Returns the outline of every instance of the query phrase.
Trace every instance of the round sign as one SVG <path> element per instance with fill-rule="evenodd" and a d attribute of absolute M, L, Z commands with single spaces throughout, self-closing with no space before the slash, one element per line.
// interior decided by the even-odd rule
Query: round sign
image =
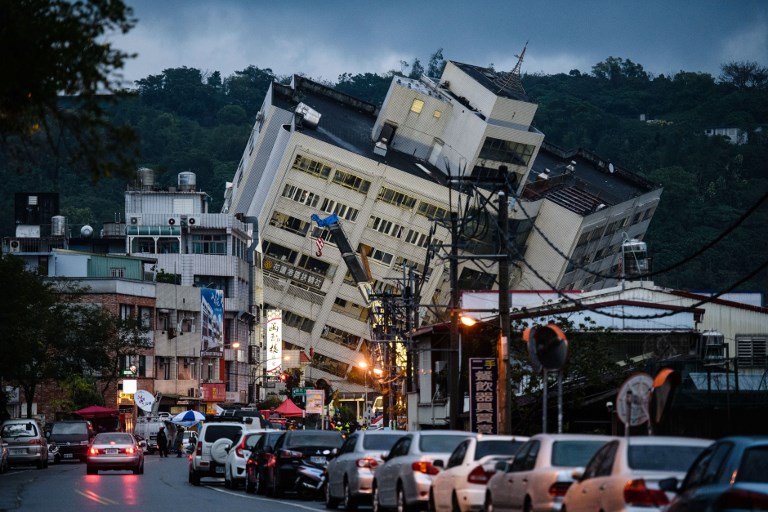
<path fill-rule="evenodd" d="M 627 379 L 621 387 L 617 397 L 616 411 L 619 418 L 625 425 L 632 426 L 640 425 L 649 421 L 649 403 L 651 394 L 653 387 L 653 379 L 648 375 L 644 373 L 639 373 Z"/>
<path fill-rule="evenodd" d="M 155 401 L 154 396 L 149 392 L 145 390 L 137 390 L 134 396 L 134 400 L 137 406 L 141 409 L 146 412 L 150 412 Z"/>

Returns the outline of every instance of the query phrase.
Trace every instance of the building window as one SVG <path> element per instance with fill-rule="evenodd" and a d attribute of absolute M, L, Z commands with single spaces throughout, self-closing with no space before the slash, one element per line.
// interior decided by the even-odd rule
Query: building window
<path fill-rule="evenodd" d="M 393 254 L 380 250 L 364 244 L 360 244 L 358 248 L 358 252 L 367 254 L 367 257 L 388 266 L 393 262 L 394 256 Z"/>
<path fill-rule="evenodd" d="M 119 267 L 111 267 L 110 269 L 111 277 L 116 278 L 121 278 L 125 277 L 125 268 Z"/>
<path fill-rule="evenodd" d="M 141 306 L 137 309 L 139 309 L 139 319 L 142 327 L 149 329 L 153 328 L 152 327 L 152 320 L 153 312 L 152 308 L 148 307 Z"/>
<path fill-rule="evenodd" d="M 736 346 L 738 363 L 739 367 L 764 368 L 768 365 L 768 335 L 736 335 Z"/>
<path fill-rule="evenodd" d="M 422 201 L 418 204 L 417 213 L 426 217 L 430 219 L 447 219 L 450 213 L 445 209 L 429 203 Z"/>
<path fill-rule="evenodd" d="M 324 200 L 320 209 L 325 212 L 330 213 L 335 213 L 340 218 L 354 222 L 356 220 L 359 210 L 354 208 L 330 199 L 324 199 Z"/>
<path fill-rule="evenodd" d="M 320 198 L 317 194 L 308 191 L 294 185 L 286 184 L 283 191 L 282 196 L 291 200 L 314 208 L 316 207 Z"/>
<path fill-rule="evenodd" d="M 406 209 L 413 209 L 416 203 L 416 198 L 401 192 L 382 186 L 376 199 L 384 202 Z"/>
<path fill-rule="evenodd" d="M 397 224 L 379 217 L 371 216 L 368 227 L 384 234 L 397 238 L 401 237 L 404 228 Z"/>
<path fill-rule="evenodd" d="M 132 241 L 132 253 L 146 253 L 155 254 L 155 244 L 153 238 L 134 238 Z"/>
<path fill-rule="evenodd" d="M 439 119 L 440 118 L 442 114 L 441 111 L 437 110 L 435 110 L 433 114 L 433 116 L 437 119 Z"/>
<path fill-rule="evenodd" d="M 429 239 L 428 235 L 412 229 L 409 229 L 407 235 L 406 233 L 405 241 L 410 244 L 418 246 L 423 248 L 427 248 L 429 244 Z"/>
<path fill-rule="evenodd" d="M 270 221 L 270 225 L 275 226 L 279 228 L 301 236 L 306 236 L 312 226 L 311 222 L 306 221 L 275 211 Z"/>
<path fill-rule="evenodd" d="M 127 320 L 133 317 L 134 311 L 134 306 L 127 304 L 120 304 L 119 308 L 121 320 Z"/>
<path fill-rule="evenodd" d="M 158 254 L 174 254 L 180 252 L 179 248 L 180 246 L 178 238 L 159 238 L 157 243 L 158 245 Z"/>
<path fill-rule="evenodd" d="M 411 106 L 410 110 L 415 113 L 419 113 L 423 110 L 424 104 L 425 104 L 423 100 L 418 99 L 414 99 Z"/>
<path fill-rule="evenodd" d="M 205 234 L 201 235 L 192 235 L 192 252 L 195 254 L 208 254 L 227 255 L 227 246 L 226 235 L 222 234 Z"/>
<path fill-rule="evenodd" d="M 535 146 L 516 142 L 486 137 L 482 148 L 479 155 L 479 159 L 484 160 L 489 160 L 514 165 L 527 166 L 535 150 Z"/>
<path fill-rule="evenodd" d="M 353 174 L 340 170 L 336 170 L 333 178 L 333 182 L 346 188 L 348 188 L 367 195 L 371 182 Z"/>
<path fill-rule="evenodd" d="M 328 165 L 305 157 L 301 155 L 297 155 L 292 168 L 320 177 L 325 178 L 329 178 L 332 168 Z"/>

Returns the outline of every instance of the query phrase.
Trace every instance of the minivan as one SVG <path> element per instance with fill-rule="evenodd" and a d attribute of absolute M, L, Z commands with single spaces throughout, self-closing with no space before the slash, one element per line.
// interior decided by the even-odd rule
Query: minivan
<path fill-rule="evenodd" d="M 59 460 L 78 460 L 86 463 L 88 446 L 93 433 L 90 423 L 84 420 L 69 420 L 67 421 L 57 421 L 52 424 L 50 432 L 47 435 L 49 443 L 55 443 L 58 448 L 59 456 Z"/>
<path fill-rule="evenodd" d="M 9 454 L 8 459 L 9 465 L 30 464 L 35 465 L 39 470 L 48 467 L 48 451 L 47 442 L 37 421 L 32 418 L 6 420 L 0 428 L 0 442 L 7 443 Z"/>

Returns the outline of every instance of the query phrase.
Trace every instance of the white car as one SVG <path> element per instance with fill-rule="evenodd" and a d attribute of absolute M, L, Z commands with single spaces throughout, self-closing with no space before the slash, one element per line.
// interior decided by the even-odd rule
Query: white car
<path fill-rule="evenodd" d="M 429 512 L 462 512 L 479 511 L 483 509 L 487 482 L 495 472 L 495 466 L 498 461 L 511 458 L 528 438 L 502 435 L 487 435 L 479 434 L 474 438 L 468 438 L 459 444 L 444 464 L 444 468 L 433 478 L 429 500 Z M 439 466 L 443 465 L 443 461 L 435 461 L 435 465 Z"/>
<path fill-rule="evenodd" d="M 659 480 L 670 477 L 681 479 L 694 461 L 713 441 L 704 439 L 681 437 L 645 436 L 641 437 L 623 437 L 609 442 L 597 451 L 584 470 L 574 471 L 574 476 L 578 477 L 568 490 L 564 498 L 563 509 L 569 512 L 608 510 L 616 512 L 650 512 L 662 510 L 673 496 L 658 488 Z"/>
<path fill-rule="evenodd" d="M 440 471 L 432 462 L 438 459 L 446 460 L 460 442 L 477 434 L 471 432 L 450 430 L 428 430 L 407 433 L 395 443 L 387 455 L 383 457 L 384 463 L 376 469 L 372 486 L 372 498 L 373 512 L 396 508 L 400 511 L 427 507 L 430 488 L 433 479 Z"/>
<path fill-rule="evenodd" d="M 572 475 L 573 469 L 585 466 L 597 450 L 615 437 L 584 434 L 542 434 L 533 435 L 517 452 L 511 464 L 496 472 L 488 481 L 484 506 L 484 512 L 520 511 L 551 512 L 560 511 L 564 495 L 573 480 Z"/>
<path fill-rule="evenodd" d="M 240 438 L 227 449 L 227 453 L 224 465 L 224 483 L 226 488 L 237 488 L 244 484 L 246 479 L 246 463 L 250 455 L 253 448 L 266 431 L 244 431 Z"/>
<path fill-rule="evenodd" d="M 223 478 L 225 474 L 225 464 L 228 453 L 228 448 L 242 438 L 244 432 L 254 432 L 260 430 L 260 422 L 254 422 L 248 418 L 244 418 L 242 422 L 234 421 L 208 421 L 202 426 L 197 443 L 189 458 L 188 469 L 188 482 L 195 486 L 200 486 L 202 477 Z"/>
<path fill-rule="evenodd" d="M 376 468 L 383 462 L 382 455 L 388 452 L 397 440 L 406 433 L 401 431 L 367 430 L 358 430 L 347 437 L 342 446 L 335 455 L 329 460 L 327 468 L 327 484 L 325 488 L 325 500 L 326 508 L 334 509 L 342 502 L 345 510 L 350 511 L 355 510 L 360 503 L 370 501 L 371 496 L 373 476 Z"/>

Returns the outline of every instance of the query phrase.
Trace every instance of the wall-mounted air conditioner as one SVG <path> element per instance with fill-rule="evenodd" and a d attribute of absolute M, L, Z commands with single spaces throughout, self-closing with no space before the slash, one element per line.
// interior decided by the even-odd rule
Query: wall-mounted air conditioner
<path fill-rule="evenodd" d="M 180 221 L 180 217 L 178 216 L 169 216 L 167 219 L 167 224 L 171 226 L 178 226 L 181 224 Z"/>
<path fill-rule="evenodd" d="M 129 225 L 141 225 L 142 223 L 142 217 L 138 215 L 130 215 L 128 221 Z"/>
<path fill-rule="evenodd" d="M 9 243 L 9 252 L 13 253 L 17 253 L 21 251 L 21 246 L 20 241 L 16 240 L 11 240 Z"/>
<path fill-rule="evenodd" d="M 199 226 L 200 224 L 200 216 L 196 215 L 188 215 L 187 222 L 189 226 Z"/>

